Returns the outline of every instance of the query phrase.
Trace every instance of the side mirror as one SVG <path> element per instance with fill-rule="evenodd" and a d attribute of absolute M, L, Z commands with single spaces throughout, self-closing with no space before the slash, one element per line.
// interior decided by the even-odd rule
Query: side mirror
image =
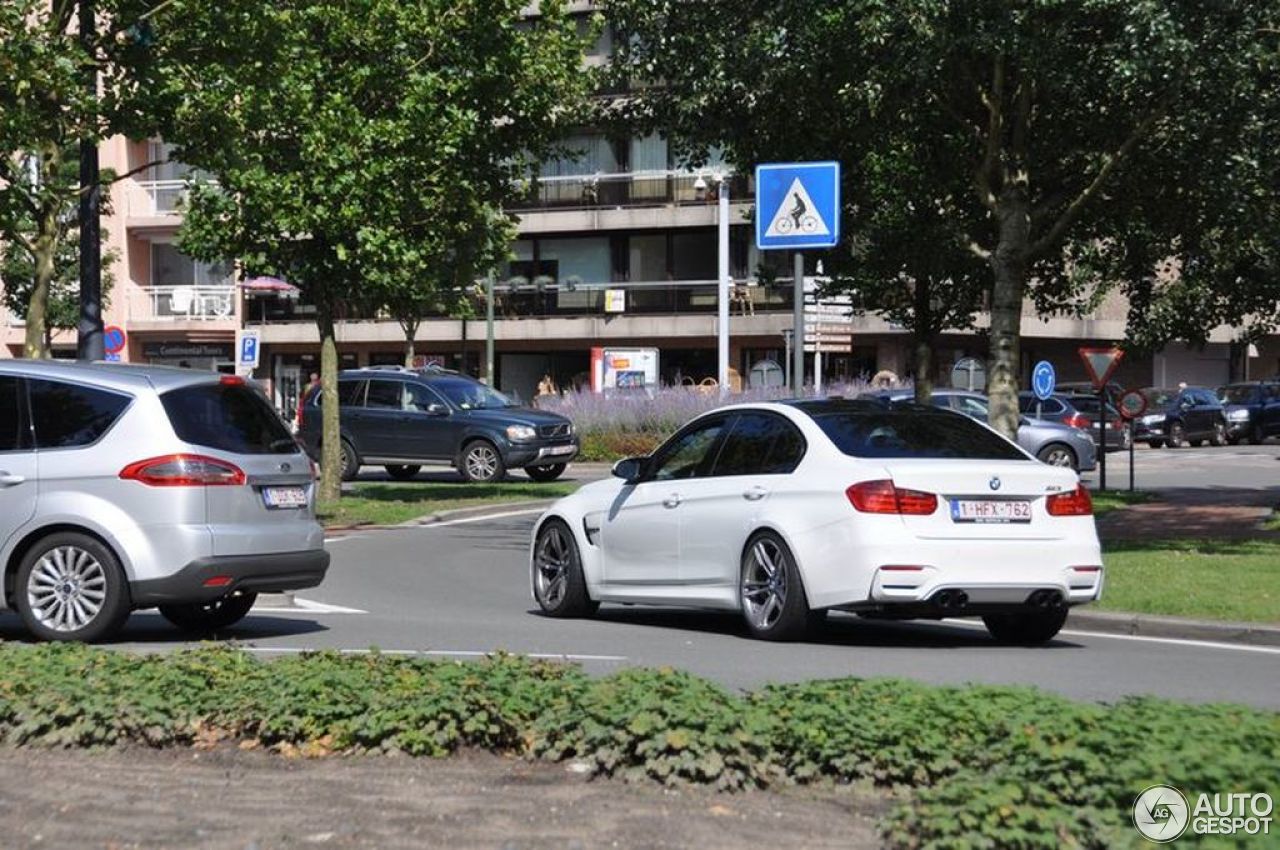
<path fill-rule="evenodd" d="M 631 457 L 616 461 L 611 471 L 613 476 L 621 478 L 627 483 L 635 483 L 643 476 L 645 458 Z"/>
<path fill-rule="evenodd" d="M 427 405 L 424 412 L 431 416 L 447 416 L 449 413 L 448 409 L 445 405 L 435 402 Z"/>

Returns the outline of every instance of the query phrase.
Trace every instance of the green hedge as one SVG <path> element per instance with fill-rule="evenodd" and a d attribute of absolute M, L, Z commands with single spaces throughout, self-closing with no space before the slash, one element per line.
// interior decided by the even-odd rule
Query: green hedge
<path fill-rule="evenodd" d="M 68 645 L 0 646 L 0 741 L 7 745 L 89 747 L 135 742 L 157 747 L 230 739 L 315 755 L 342 750 L 443 756 L 465 746 L 554 760 L 583 759 L 602 774 L 735 789 L 791 782 L 868 782 L 899 789 L 901 802 L 884 821 L 888 844 L 904 848 L 1015 847 L 1035 848 L 1140 846 L 1128 817 L 1132 799 L 1145 786 L 1163 781 L 1189 791 L 1276 791 L 1280 786 L 1280 714 L 1229 705 L 1192 706 L 1144 697 L 1107 705 L 1079 703 L 1031 689 L 1010 687 L 936 687 L 900 680 L 840 680 L 770 687 L 741 697 L 684 672 L 633 669 L 595 680 L 570 667 L 500 656 L 478 664 L 372 655 L 308 654 L 265 663 L 233 649 L 219 647 L 149 657 Z"/>

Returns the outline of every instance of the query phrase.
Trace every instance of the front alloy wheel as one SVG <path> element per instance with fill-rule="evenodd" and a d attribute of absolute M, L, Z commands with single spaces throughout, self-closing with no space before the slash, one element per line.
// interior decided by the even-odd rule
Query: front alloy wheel
<path fill-rule="evenodd" d="M 1167 443 L 1170 449 L 1182 448 L 1186 445 L 1185 434 L 1183 426 L 1179 423 L 1175 422 L 1169 426 Z"/>
<path fill-rule="evenodd" d="M 537 535 L 531 567 L 534 596 L 543 612 L 552 617 L 564 618 L 589 616 L 599 607 L 588 595 L 582 570 L 579 550 L 570 530 L 562 521 L 554 519 L 546 523 Z"/>
<path fill-rule="evenodd" d="M 764 532 L 752 539 L 743 555 L 740 576 L 740 596 L 743 615 L 749 630 L 755 637 L 770 640 L 789 640 L 802 635 L 811 619 L 816 619 L 818 615 L 810 613 L 805 592 L 794 559 L 784 541 L 773 532 Z"/>
<path fill-rule="evenodd" d="M 478 440 L 469 444 L 464 450 L 460 465 L 460 470 L 467 481 L 474 483 L 490 483 L 501 480 L 505 473 L 505 465 L 500 454 L 494 445 L 484 440 Z"/>

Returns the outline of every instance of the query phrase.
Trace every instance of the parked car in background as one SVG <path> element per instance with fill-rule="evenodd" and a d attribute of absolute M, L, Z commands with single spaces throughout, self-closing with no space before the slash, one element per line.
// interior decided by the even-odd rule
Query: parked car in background
<path fill-rule="evenodd" d="M 908 401 L 822 399 L 730 406 L 694 418 L 648 457 L 620 460 L 611 479 L 591 483 L 550 507 L 534 526 L 529 554 L 531 595 L 545 614 L 556 617 L 590 616 L 602 602 L 679 606 L 738 611 L 753 637 L 771 640 L 796 639 L 832 608 L 883 619 L 981 617 L 995 640 L 1016 644 L 1044 644 L 1060 631 L 1070 606 L 1091 602 L 1102 594 L 1104 569 L 1088 491 L 1070 469 L 1044 466 L 1001 435 L 965 417 Z"/>
<path fill-rule="evenodd" d="M 1148 403 L 1146 412 L 1137 420 L 1135 440 L 1146 443 L 1154 449 L 1167 445 L 1171 448 L 1178 448 L 1186 445 L 1199 446 L 1207 440 L 1214 446 L 1226 445 L 1227 439 L 1226 411 L 1213 391 L 1202 387 L 1184 387 L 1180 388 L 1148 388 L 1141 390 Z"/>
<path fill-rule="evenodd" d="M 186 369 L 32 360 L 0 360 L 0 563 L 5 579 L 0 607 L 16 609 L 28 630 L 41 639 L 87 641 L 106 639 L 122 626 L 132 610 L 158 607 L 164 617 L 187 631 L 202 633 L 231 625 L 249 613 L 258 593 L 310 588 L 322 582 L 330 562 L 315 515 L 313 467 L 263 393 L 239 377 Z"/>
<path fill-rule="evenodd" d="M 1280 383 L 1268 382 L 1245 382 L 1226 386 L 1218 389 L 1218 397 L 1224 407 L 1227 426 L 1227 436 L 1230 443 L 1235 444 L 1246 438 L 1253 444 L 1262 443 L 1267 437 L 1280 434 Z"/>
<path fill-rule="evenodd" d="M 1088 431 L 1097 447 L 1102 448 L 1101 403 L 1097 396 L 1054 395 L 1042 402 L 1031 392 L 1019 393 L 1019 407 L 1024 416 L 1056 422 Z M 1107 404 L 1107 433 L 1106 448 L 1107 452 L 1128 449 L 1131 441 L 1130 434 L 1125 422 L 1114 407 Z"/>
<path fill-rule="evenodd" d="M 363 464 L 383 465 L 394 479 L 411 480 L 426 462 L 448 462 L 468 481 L 485 483 L 501 480 L 508 469 L 520 467 L 535 481 L 550 481 L 559 477 L 579 452 L 579 440 L 571 420 L 558 414 L 519 406 L 502 394 L 469 377 L 440 369 L 413 370 L 402 367 L 376 367 L 341 372 L 339 379 L 341 438 L 341 475 L 344 481 L 354 479 Z M 313 458 L 320 458 L 322 433 L 320 388 L 313 387 L 303 402 L 299 436 Z"/>
<path fill-rule="evenodd" d="M 1023 415 L 1020 420 L 1017 438 L 1017 444 L 1043 462 L 1052 465 L 1069 467 L 1078 471 L 1090 471 L 1096 467 L 1097 451 L 1091 436 L 1087 431 L 1059 423 L 1032 419 Z M 961 390 L 939 389 L 932 393 L 932 405 L 962 413 L 985 424 L 989 418 L 989 399 L 983 394 Z M 911 390 L 888 390 L 861 394 L 860 399 L 880 399 L 896 405 L 915 401 Z"/>

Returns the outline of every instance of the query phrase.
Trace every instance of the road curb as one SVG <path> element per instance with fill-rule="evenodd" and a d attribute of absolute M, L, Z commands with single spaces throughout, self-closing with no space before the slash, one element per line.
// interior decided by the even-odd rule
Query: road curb
<path fill-rule="evenodd" d="M 554 503 L 557 499 L 540 499 L 512 502 L 506 502 L 438 512 L 420 517 L 392 526 L 382 526 L 386 528 L 407 527 L 416 527 L 463 519 L 478 519 L 493 515 L 501 515 L 515 511 L 544 509 Z"/>
<path fill-rule="evenodd" d="M 1099 633 L 1172 638 L 1280 647 L 1280 627 L 1251 623 L 1211 621 L 1185 618 L 1117 612 L 1085 611 L 1073 609 L 1064 628 Z"/>

